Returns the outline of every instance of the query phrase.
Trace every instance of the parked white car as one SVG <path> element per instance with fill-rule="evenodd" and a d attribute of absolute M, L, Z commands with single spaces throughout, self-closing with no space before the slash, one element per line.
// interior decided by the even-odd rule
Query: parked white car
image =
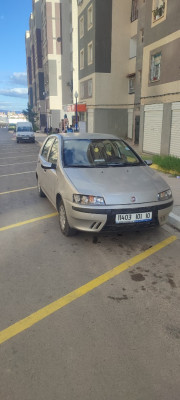
<path fill-rule="evenodd" d="M 143 161 L 124 140 L 111 135 L 104 134 L 68 134 L 52 135 L 46 139 L 39 153 L 36 174 L 40 196 L 46 195 L 55 208 L 59 211 L 59 220 L 62 233 L 67 236 L 74 234 L 76 229 L 94 233 L 103 230 L 125 230 L 146 228 L 156 225 L 164 225 L 173 206 L 173 199 L 171 191 L 167 183 L 154 171 L 147 165 L 152 163 Z"/>
<path fill-rule="evenodd" d="M 21 141 L 29 141 L 34 143 L 35 141 L 35 134 L 33 130 L 32 123 L 24 121 L 25 122 L 17 122 L 16 127 L 16 140 L 18 144 Z"/>

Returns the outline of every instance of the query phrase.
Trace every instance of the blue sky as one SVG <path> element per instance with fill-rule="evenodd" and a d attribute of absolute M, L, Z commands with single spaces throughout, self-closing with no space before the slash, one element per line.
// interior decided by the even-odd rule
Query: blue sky
<path fill-rule="evenodd" d="M 29 28 L 29 18 L 32 11 L 32 0 L 20 0 L 16 1 L 12 0 L 2 0 L 0 10 L 0 110 L 17 111 L 21 111 L 27 108 L 28 99 L 27 94 L 26 56 L 25 47 L 25 33 Z"/>

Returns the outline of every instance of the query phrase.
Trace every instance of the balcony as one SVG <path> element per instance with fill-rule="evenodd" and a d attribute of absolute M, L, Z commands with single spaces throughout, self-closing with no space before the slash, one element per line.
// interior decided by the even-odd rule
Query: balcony
<path fill-rule="evenodd" d="M 164 16 L 165 10 L 165 1 L 163 4 L 152 11 L 153 15 L 153 22 L 157 21 L 158 20 Z"/>

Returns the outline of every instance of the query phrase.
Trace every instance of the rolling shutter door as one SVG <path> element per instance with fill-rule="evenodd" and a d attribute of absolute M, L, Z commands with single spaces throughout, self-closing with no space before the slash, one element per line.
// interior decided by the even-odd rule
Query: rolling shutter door
<path fill-rule="evenodd" d="M 180 157 L 180 102 L 178 103 L 172 103 L 172 117 L 171 130 L 170 149 L 170 155 Z"/>
<path fill-rule="evenodd" d="M 144 130 L 143 151 L 146 152 L 150 152 L 156 154 L 160 154 L 161 144 L 162 125 L 163 115 L 163 104 L 152 104 L 154 105 L 149 105 L 144 107 Z"/>

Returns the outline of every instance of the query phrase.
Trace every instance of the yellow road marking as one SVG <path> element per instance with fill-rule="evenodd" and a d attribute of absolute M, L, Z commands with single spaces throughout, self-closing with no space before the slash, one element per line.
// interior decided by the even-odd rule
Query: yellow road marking
<path fill-rule="evenodd" d="M 0 332 L 0 344 L 15 336 L 25 330 L 57 311 L 96 288 L 118 275 L 122 272 L 126 270 L 131 267 L 162 249 L 176 240 L 177 240 L 177 236 L 172 236 L 161 242 L 149 249 L 132 258 L 116 267 L 100 276 L 90 281 L 86 284 L 71 292 L 59 299 L 55 301 L 35 312 L 5 329 Z"/>
<path fill-rule="evenodd" d="M 57 214 L 59 213 L 55 212 L 41 217 L 37 217 L 32 219 L 27 220 L 14 224 L 6 226 L 0 228 L 0 231 L 5 231 L 10 229 L 15 228 L 31 223 L 46 219 L 59 215 Z"/>
<path fill-rule="evenodd" d="M 29 171 L 25 172 L 17 173 L 12 174 L 0 175 L 0 178 L 3 177 L 13 176 L 18 175 L 25 174 L 34 173 L 37 171 L 33 170 L 35 171 Z"/>
<path fill-rule="evenodd" d="M 11 190 L 13 191 L 0 192 L 0 195 L 8 194 L 11 193 L 23 191 L 35 189 L 38 187 L 36 186 L 32 187 L 30 187 L 21 189 Z"/>

